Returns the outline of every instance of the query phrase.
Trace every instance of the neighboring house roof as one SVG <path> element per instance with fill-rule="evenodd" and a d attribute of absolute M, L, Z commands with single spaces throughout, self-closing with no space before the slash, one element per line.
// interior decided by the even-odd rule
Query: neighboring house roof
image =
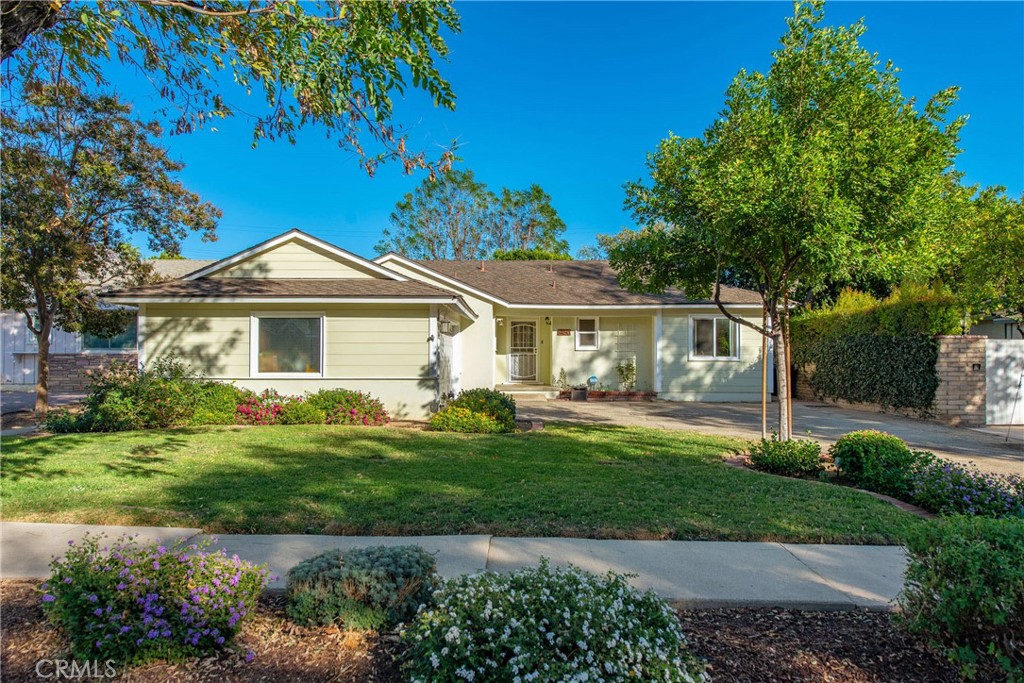
<path fill-rule="evenodd" d="M 621 286 L 615 272 L 606 261 L 597 260 L 579 261 L 551 260 L 527 261 L 501 261 L 409 260 L 393 254 L 380 259 L 384 263 L 391 259 L 419 265 L 511 305 L 564 306 L 652 306 L 710 304 L 711 300 L 688 297 L 681 289 L 671 289 L 660 295 L 632 293 Z M 762 302 L 757 292 L 723 285 L 721 297 L 723 304 L 760 306 Z"/>
<path fill-rule="evenodd" d="M 466 305 L 463 299 L 451 291 L 422 282 L 373 279 L 273 279 L 251 278 L 203 278 L 194 280 L 169 280 L 124 290 L 107 292 L 103 298 L 112 303 L 143 303 L 152 302 L 185 303 L 211 301 L 222 302 L 241 300 L 252 302 L 292 301 L 325 302 L 341 301 L 354 302 L 438 303 L 455 305 L 462 313 L 473 320 L 477 317 Z"/>
<path fill-rule="evenodd" d="M 195 271 L 215 263 L 215 260 L 201 259 L 149 259 L 148 263 L 152 265 L 154 273 L 159 279 L 176 279 L 181 278 Z"/>

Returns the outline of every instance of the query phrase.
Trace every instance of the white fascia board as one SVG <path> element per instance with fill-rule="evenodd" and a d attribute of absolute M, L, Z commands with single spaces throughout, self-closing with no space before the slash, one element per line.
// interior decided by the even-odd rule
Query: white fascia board
<path fill-rule="evenodd" d="M 493 295 L 474 288 L 459 280 L 445 275 L 433 269 L 394 253 L 389 253 L 375 259 L 374 263 L 383 264 L 393 261 L 427 276 L 431 277 L 485 300 L 498 305 L 509 306 L 508 302 Z"/>
<path fill-rule="evenodd" d="M 545 310 L 597 310 L 601 311 L 616 310 L 651 310 L 700 309 L 711 309 L 718 310 L 718 306 L 713 303 L 690 303 L 686 304 L 635 304 L 631 305 L 611 304 L 507 304 L 506 308 L 517 310 L 522 309 Z M 759 304 L 724 304 L 725 308 L 732 309 L 755 310 L 760 311 L 763 307 Z"/>
<path fill-rule="evenodd" d="M 297 229 L 293 229 L 283 234 L 230 256 L 184 276 L 182 280 L 195 280 L 223 270 L 239 262 L 273 249 L 290 240 L 295 239 L 324 250 L 341 259 L 357 265 L 395 281 L 406 281 L 406 278 L 395 272 L 383 267 L 375 262 L 358 256 L 327 242 L 307 234 Z"/>

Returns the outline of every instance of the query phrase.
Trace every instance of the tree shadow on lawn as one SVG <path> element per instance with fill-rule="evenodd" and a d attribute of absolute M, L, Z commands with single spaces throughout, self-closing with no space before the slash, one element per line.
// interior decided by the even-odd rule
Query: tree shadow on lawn
<path fill-rule="evenodd" d="M 678 432 L 589 426 L 513 435 L 456 435 L 369 428 L 324 428 L 280 444 L 237 442 L 231 456 L 206 463 L 202 471 L 167 482 L 160 492 L 168 507 L 193 515 L 207 531 L 222 533 L 330 533 L 381 535 L 480 533 L 520 536 L 759 540 L 763 539 L 844 542 L 895 542 L 894 533 L 884 529 L 899 513 L 864 495 L 736 470 L 722 463 L 719 455 L 729 450 L 728 442 L 711 436 L 680 441 Z M 874 527 L 863 527 L 861 516 L 878 516 Z M 849 493 L 866 500 L 843 499 Z"/>
<path fill-rule="evenodd" d="M 77 472 L 64 466 L 62 460 L 67 460 L 69 453 L 97 446 L 97 438 L 104 438 L 96 434 L 64 434 L 29 439 L 5 446 L 0 476 L 11 481 L 26 479 L 54 479 L 72 476 Z M 186 437 L 200 432 L 192 429 L 154 432 L 110 433 L 112 447 L 102 464 L 105 469 L 119 476 L 152 477 L 158 475 L 177 476 L 157 465 L 169 463 L 171 459 L 162 454 L 172 454 L 192 446 Z M 123 442 L 127 435 L 141 437 L 145 442 L 132 444 L 120 443 L 118 447 L 113 447 L 114 442 Z"/>

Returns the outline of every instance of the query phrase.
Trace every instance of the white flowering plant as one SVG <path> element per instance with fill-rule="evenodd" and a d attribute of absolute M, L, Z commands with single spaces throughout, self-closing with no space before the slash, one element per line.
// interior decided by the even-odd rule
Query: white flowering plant
<path fill-rule="evenodd" d="M 414 622 L 402 630 L 402 638 L 408 644 L 406 667 L 411 683 L 475 682 L 525 683 L 532 681 L 571 683 L 599 683 L 628 680 L 694 683 L 710 681 L 705 665 L 686 649 L 686 641 L 675 614 L 667 604 L 651 592 L 640 592 L 628 585 L 627 576 L 610 572 L 602 577 L 571 566 L 553 569 L 545 559 L 539 566 L 507 574 L 480 574 L 452 579 L 435 592 L 433 606 L 421 608 Z"/>

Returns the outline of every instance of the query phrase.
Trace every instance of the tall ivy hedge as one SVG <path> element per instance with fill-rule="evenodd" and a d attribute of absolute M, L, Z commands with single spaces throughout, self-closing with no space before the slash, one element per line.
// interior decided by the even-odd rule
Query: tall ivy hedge
<path fill-rule="evenodd" d="M 935 370 L 938 354 L 936 335 L 960 333 L 962 316 L 956 300 L 942 289 L 906 286 L 896 290 L 888 299 L 880 300 L 862 292 L 844 291 L 833 306 L 807 311 L 794 318 L 792 328 L 794 362 L 803 369 L 814 367 L 808 379 L 812 389 L 820 396 L 858 403 L 876 403 L 885 408 L 911 408 L 927 414 L 932 404 L 939 381 Z"/>

